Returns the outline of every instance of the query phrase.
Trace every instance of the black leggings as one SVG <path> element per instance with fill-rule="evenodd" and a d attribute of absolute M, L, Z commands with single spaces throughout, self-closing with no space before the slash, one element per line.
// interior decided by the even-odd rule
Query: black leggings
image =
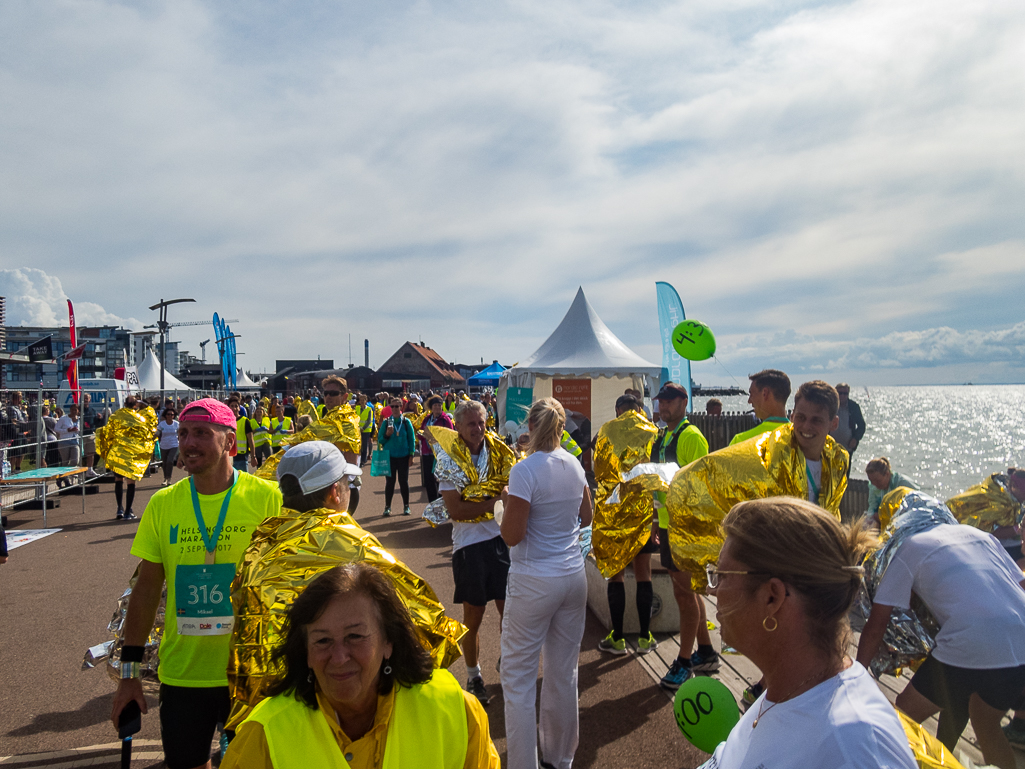
<path fill-rule="evenodd" d="M 409 503 L 409 490 L 408 475 L 411 456 L 399 457 L 392 456 L 390 460 L 391 466 L 391 473 L 386 479 L 385 495 L 386 509 L 391 507 L 396 479 L 398 477 L 403 505 L 408 507 Z"/>
<path fill-rule="evenodd" d="M 422 483 L 427 496 L 428 502 L 432 502 L 439 498 L 440 494 L 437 480 L 434 474 L 435 457 L 432 455 L 421 455 L 421 463 Z"/>

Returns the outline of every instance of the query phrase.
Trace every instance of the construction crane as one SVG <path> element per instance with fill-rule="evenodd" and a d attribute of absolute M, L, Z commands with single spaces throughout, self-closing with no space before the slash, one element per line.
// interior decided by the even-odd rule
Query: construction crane
<path fill-rule="evenodd" d="M 212 340 L 208 339 L 200 343 L 202 354 L 202 362 L 204 363 L 206 362 L 205 357 L 205 348 L 207 344 Z"/>

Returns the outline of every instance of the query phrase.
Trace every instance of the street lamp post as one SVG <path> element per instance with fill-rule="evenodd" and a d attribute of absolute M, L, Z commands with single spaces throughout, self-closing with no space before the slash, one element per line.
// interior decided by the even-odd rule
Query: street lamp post
<path fill-rule="evenodd" d="M 158 322 L 158 327 L 160 335 L 160 388 L 163 393 L 165 383 L 166 353 L 166 335 L 168 327 L 167 316 L 167 307 L 172 304 L 187 302 L 195 302 L 195 299 L 187 298 L 169 300 L 162 300 L 148 309 L 153 310 L 160 309 L 160 314 Z"/>

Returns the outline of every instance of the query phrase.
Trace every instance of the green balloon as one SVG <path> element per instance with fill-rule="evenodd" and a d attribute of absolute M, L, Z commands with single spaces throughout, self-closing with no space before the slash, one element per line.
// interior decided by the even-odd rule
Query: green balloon
<path fill-rule="evenodd" d="M 676 692 L 673 708 L 677 724 L 687 740 L 696 747 L 707 753 L 712 753 L 721 742 L 725 741 L 740 718 L 738 705 L 729 689 L 717 679 L 705 676 L 694 676 L 687 680 Z"/>
<path fill-rule="evenodd" d="M 672 334 L 672 341 L 675 351 L 684 358 L 694 361 L 708 360 L 716 353 L 716 343 L 714 335 L 707 324 L 694 320 L 686 320 L 676 326 Z"/>

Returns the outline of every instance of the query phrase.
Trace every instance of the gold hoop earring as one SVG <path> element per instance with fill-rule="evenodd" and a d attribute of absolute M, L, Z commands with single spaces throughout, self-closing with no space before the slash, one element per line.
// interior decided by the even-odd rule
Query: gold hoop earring
<path fill-rule="evenodd" d="M 769 616 L 764 619 L 762 623 L 764 629 L 768 632 L 774 632 L 778 627 L 778 621 L 773 617 Z M 769 620 L 772 620 L 772 627 L 769 627 L 768 624 Z"/>

